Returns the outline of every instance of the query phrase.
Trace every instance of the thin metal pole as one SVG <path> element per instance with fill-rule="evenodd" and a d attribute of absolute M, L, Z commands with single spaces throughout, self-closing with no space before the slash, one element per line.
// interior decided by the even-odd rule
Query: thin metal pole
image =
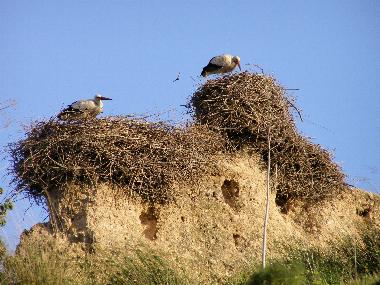
<path fill-rule="evenodd" d="M 270 199 L 269 201 L 270 191 L 270 174 L 271 154 L 271 150 L 270 152 L 271 145 L 270 128 L 268 131 L 268 153 L 267 174 L 267 181 L 266 202 L 266 206 L 264 220 L 263 232 L 262 253 L 262 268 L 265 269 L 266 263 L 266 252 L 267 230 L 269 214 L 269 205 Z"/>
<path fill-rule="evenodd" d="M 355 280 L 357 280 L 357 252 L 356 243 L 356 239 L 354 236 L 353 240 L 354 250 L 354 258 L 355 274 Z"/>

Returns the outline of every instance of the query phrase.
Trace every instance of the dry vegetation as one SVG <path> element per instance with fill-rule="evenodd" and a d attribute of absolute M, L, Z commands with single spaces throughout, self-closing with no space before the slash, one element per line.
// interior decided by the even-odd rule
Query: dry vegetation
<path fill-rule="evenodd" d="M 268 157 L 268 136 L 271 140 L 272 173 L 278 168 L 277 189 L 277 203 L 282 206 L 289 200 L 299 198 L 311 201 L 317 201 L 336 194 L 344 185 L 344 176 L 339 166 L 333 162 L 331 154 L 317 145 L 312 143 L 298 133 L 294 121 L 291 111 L 291 107 L 300 114 L 291 99 L 287 97 L 284 90 L 273 78 L 260 74 L 243 73 L 238 74 L 208 81 L 196 91 L 191 100 L 190 104 L 196 120 L 200 125 L 208 125 L 210 129 L 222 134 L 237 148 L 246 147 L 252 148 L 261 155 L 265 162 Z"/>
<path fill-rule="evenodd" d="M 218 152 L 228 152 L 237 150 L 243 147 L 248 147 L 259 153 L 266 162 L 268 155 L 268 134 L 271 138 L 272 170 L 278 169 L 277 186 L 277 204 L 284 206 L 288 200 L 300 198 L 313 201 L 317 201 L 336 194 L 344 185 L 344 177 L 338 165 L 333 162 L 330 153 L 303 137 L 297 132 L 292 114 L 290 110 L 295 105 L 286 96 L 284 90 L 269 76 L 244 72 L 208 81 L 195 92 L 190 103 L 195 119 L 195 125 L 183 128 L 174 127 L 162 122 L 152 123 L 141 119 L 121 117 L 115 117 L 82 121 L 64 122 L 53 119 L 35 124 L 27 134 L 26 139 L 11 146 L 13 166 L 11 170 L 15 176 L 18 191 L 23 191 L 38 199 L 44 196 L 44 191 L 58 188 L 68 182 L 94 184 L 98 182 L 109 182 L 126 187 L 133 193 L 137 193 L 146 200 L 164 202 L 172 198 L 169 186 L 175 181 L 193 181 L 203 172 L 213 166 L 211 157 Z"/>
<path fill-rule="evenodd" d="M 138 249 L 127 246 L 125 248 L 112 251 L 105 251 L 100 248 L 96 248 L 92 254 L 85 253 L 74 245 L 69 245 L 59 238 L 50 236 L 42 236 L 38 239 L 34 239 L 28 238 L 27 243 L 17 249 L 17 254 L 13 256 L 5 256 L 0 262 L 2 266 L 2 270 L 0 270 L 0 284 L 5 285 L 11 285 L 15 284 L 22 285 L 70 285 L 74 284 L 91 285 L 146 284 L 189 284 L 187 278 L 182 274 L 171 269 L 164 258 L 159 255 L 159 253 L 143 247 Z"/>
<path fill-rule="evenodd" d="M 108 182 L 125 187 L 148 201 L 165 202 L 172 198 L 169 185 L 174 181 L 184 181 L 193 180 L 205 170 L 212 166 L 211 156 L 225 148 L 225 142 L 222 137 L 202 126 L 195 126 L 183 128 L 177 128 L 161 122 L 155 123 L 147 122 L 141 119 L 134 119 L 122 117 L 112 117 L 85 121 L 63 122 L 52 119 L 46 122 L 41 122 L 34 125 L 28 133 L 26 139 L 12 145 L 11 149 L 13 166 L 12 170 L 17 178 L 17 190 L 25 192 L 37 200 L 46 194 L 43 192 L 60 188 L 68 182 L 94 184 L 101 182 Z"/>
<path fill-rule="evenodd" d="M 17 280 L 21 284 L 41 284 L 40 278 L 33 283 L 31 276 L 55 278 L 49 284 L 107 284 L 134 284 L 135 280 L 141 284 L 191 284 L 181 274 L 182 270 L 193 279 L 211 283 L 217 280 L 227 280 L 227 274 L 235 273 L 257 257 L 261 243 L 261 224 L 264 205 L 264 170 L 260 168 L 268 159 L 268 137 L 271 138 L 272 175 L 277 171 L 277 179 L 272 179 L 277 190 L 269 196 L 286 210 L 289 201 L 296 199 L 312 203 L 299 203 L 311 208 L 293 212 L 300 215 L 296 221 L 291 213 L 282 216 L 277 208 L 272 208 L 269 248 L 272 258 L 289 257 L 294 244 L 310 249 L 316 244 L 331 246 L 332 236 L 351 234 L 347 249 L 352 250 L 351 238 L 362 232 L 356 229 L 359 224 L 377 225 L 372 213 L 378 213 L 375 197 L 353 196 L 355 191 L 340 191 L 345 187 L 344 176 L 339 166 L 333 162 L 331 154 L 298 133 L 291 111 L 299 112 L 282 87 L 270 76 L 245 72 L 209 80 L 194 93 L 189 104 L 195 121 L 188 126 L 176 127 L 164 122 L 149 122 L 145 119 L 129 117 L 112 117 L 64 122 L 54 118 L 31 126 L 24 139 L 11 145 L 12 165 L 10 170 L 15 178 L 16 191 L 22 192 L 39 201 L 49 192 L 70 194 L 60 200 L 56 212 L 64 216 L 71 234 L 79 236 L 94 235 L 97 244 L 112 244 L 111 256 L 91 254 L 85 250 L 85 260 L 74 255 L 66 259 L 61 257 L 61 251 L 49 253 L 26 244 L 28 260 L 21 255 L 9 259 L 5 264 L 9 280 Z M 377 273 L 379 260 L 377 231 L 373 239 L 364 237 L 370 246 L 358 244 L 355 249 L 364 273 Z M 155 255 L 136 252 L 134 259 L 125 254 L 121 260 L 115 258 L 114 250 L 118 235 L 122 243 L 133 247 L 142 241 L 165 252 L 167 263 Z M 332 276 L 340 283 L 342 262 L 334 256 L 326 258 L 321 256 L 313 268 L 305 268 L 316 274 L 326 271 L 326 280 Z M 141 197 L 147 204 L 137 199 L 119 199 L 116 203 L 116 188 Z M 351 250 L 347 256 L 347 279 L 352 278 Z M 346 253 L 338 247 L 333 251 L 342 256 Z M 178 202 L 161 205 L 152 204 L 169 202 L 174 199 Z M 305 265 L 310 266 L 308 251 Z M 89 203 L 89 197 L 96 195 L 96 199 Z M 332 201 L 325 199 L 333 196 L 337 199 Z M 351 199 L 343 200 L 344 193 Z M 182 196 L 174 191 L 183 191 Z"/>

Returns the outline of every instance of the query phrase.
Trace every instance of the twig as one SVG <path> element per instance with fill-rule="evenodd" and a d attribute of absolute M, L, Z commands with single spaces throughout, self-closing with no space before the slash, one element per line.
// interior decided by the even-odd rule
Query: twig
<path fill-rule="evenodd" d="M 0 104 L 0 111 L 1 111 L 16 105 L 16 102 L 12 100 L 11 100 L 6 103 L 8 104 L 4 104 L 2 107 Z"/>
<path fill-rule="evenodd" d="M 247 65 L 251 66 L 249 65 L 256 67 L 261 70 L 261 74 L 264 74 L 264 72 L 263 68 L 258 65 L 254 64 L 247 63 L 246 65 Z"/>
<path fill-rule="evenodd" d="M 287 98 L 285 98 L 288 104 L 292 106 L 297 112 L 302 122 L 303 122 L 303 117 L 302 119 L 301 113 L 297 107 Z"/>
<path fill-rule="evenodd" d="M 179 72 L 175 80 L 173 80 L 173 84 L 176 80 L 177 82 L 180 78 L 180 72 Z"/>

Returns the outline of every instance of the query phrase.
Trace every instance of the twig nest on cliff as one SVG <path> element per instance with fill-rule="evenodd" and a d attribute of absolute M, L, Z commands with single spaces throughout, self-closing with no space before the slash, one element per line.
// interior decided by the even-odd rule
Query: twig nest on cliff
<path fill-rule="evenodd" d="M 208 126 L 212 130 L 221 134 L 226 138 L 238 149 L 244 147 L 252 148 L 260 154 L 266 163 L 268 159 L 268 135 L 271 139 L 271 169 L 273 179 L 277 167 L 277 178 L 275 182 L 277 191 L 277 203 L 282 206 L 291 199 L 302 198 L 317 201 L 336 194 L 344 185 L 344 176 L 339 166 L 333 162 L 331 154 L 319 146 L 311 142 L 298 133 L 291 110 L 297 111 L 300 116 L 300 111 L 296 107 L 292 98 L 288 98 L 285 91 L 272 77 L 261 74 L 243 73 L 226 76 L 216 79 L 209 80 L 195 92 L 190 101 L 189 105 L 197 123 Z"/>
<path fill-rule="evenodd" d="M 26 138 L 10 146 L 13 163 L 11 171 L 14 175 L 18 191 L 23 191 L 37 200 L 46 195 L 45 191 L 57 190 L 67 183 L 83 183 L 94 185 L 99 182 L 113 183 L 141 196 L 145 201 L 164 202 L 173 198 L 169 188 L 174 181 L 184 182 L 195 179 L 212 166 L 212 156 L 225 148 L 225 140 L 217 133 L 212 132 L 203 126 L 175 127 L 163 122 L 150 123 L 143 119 L 119 117 L 106 118 L 72 122 L 62 122 L 53 119 L 45 122 L 40 122 L 33 126 L 26 134 Z"/>

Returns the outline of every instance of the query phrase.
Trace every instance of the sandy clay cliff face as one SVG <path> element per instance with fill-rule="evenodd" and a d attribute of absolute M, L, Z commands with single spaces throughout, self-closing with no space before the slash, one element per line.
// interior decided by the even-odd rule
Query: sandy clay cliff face
<path fill-rule="evenodd" d="M 146 246 L 161 253 L 171 262 L 172 266 L 177 267 L 200 282 L 208 280 L 222 281 L 255 261 L 260 261 L 261 251 L 263 219 L 265 207 L 266 173 L 260 160 L 249 154 L 243 152 L 229 157 L 221 157 L 214 172 L 207 173 L 192 185 L 174 185 L 176 196 L 173 202 L 165 204 L 147 203 L 138 198 L 127 195 L 125 189 L 103 184 L 95 187 L 72 185 L 67 187 L 57 195 L 51 194 L 50 210 L 55 220 L 55 227 L 61 231 L 69 242 L 89 245 L 94 244 L 106 248 L 129 246 Z M 270 195 L 270 213 L 268 233 L 268 258 L 284 257 L 288 248 L 315 246 L 321 249 L 326 249 L 348 237 L 360 240 L 362 226 L 380 227 L 380 198 L 376 195 L 357 190 L 347 190 L 334 200 L 312 205 L 305 205 L 300 201 L 290 204 L 285 211 L 275 204 L 275 189 Z"/>
<path fill-rule="evenodd" d="M 266 166 L 271 152 L 271 187 L 268 235 L 268 259 L 288 257 L 291 249 L 313 247 L 319 250 L 334 251 L 334 246 L 343 241 L 362 242 L 364 228 L 380 229 L 380 196 L 347 187 L 340 167 L 334 162 L 331 154 L 298 133 L 293 115 L 294 104 L 274 78 L 263 74 L 243 72 L 209 80 L 197 89 L 190 101 L 194 122 L 183 127 L 175 127 L 163 122 L 153 123 L 141 118 L 111 117 L 82 122 L 63 122 L 52 119 L 32 126 L 25 139 L 15 144 L 12 149 L 13 171 L 18 180 L 17 190 L 37 199 L 47 198 L 52 233 L 61 233 L 68 242 L 89 250 L 101 247 L 110 249 L 142 246 L 161 253 L 175 269 L 182 269 L 198 283 L 220 283 L 244 268 L 260 261 L 266 190 Z"/>

